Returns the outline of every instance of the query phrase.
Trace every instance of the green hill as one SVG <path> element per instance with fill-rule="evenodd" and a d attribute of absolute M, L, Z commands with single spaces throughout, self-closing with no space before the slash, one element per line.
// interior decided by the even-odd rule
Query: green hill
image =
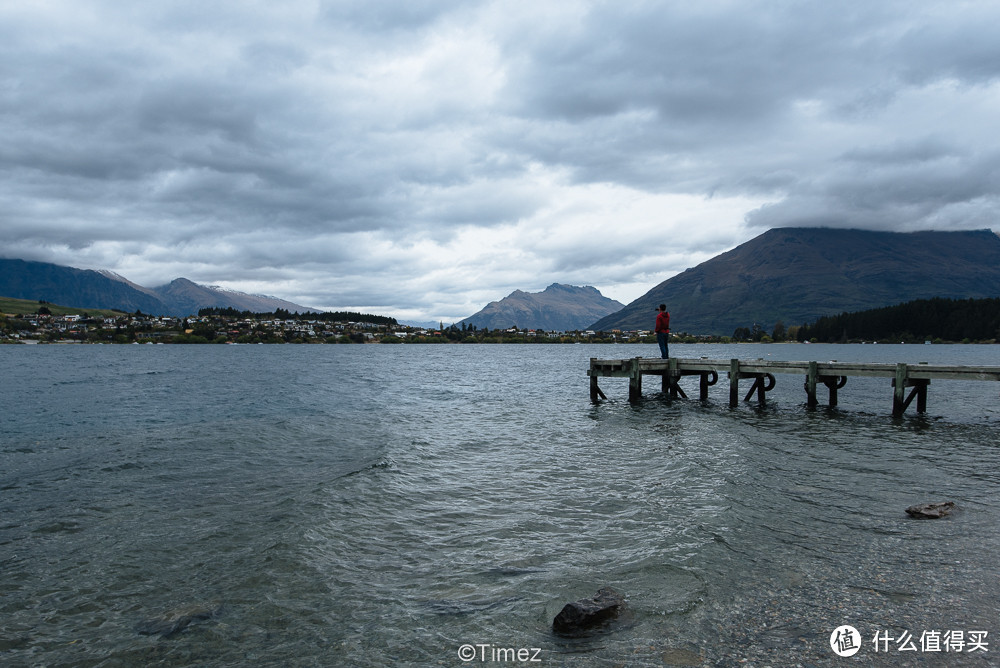
<path fill-rule="evenodd" d="M 123 314 L 123 312 L 105 309 L 98 309 L 63 306 L 35 300 L 26 300 L 4 297 L 0 297 L 0 313 L 11 315 L 32 315 L 37 313 L 39 308 L 46 307 L 52 315 L 81 315 L 85 313 L 94 316 L 114 317 Z"/>

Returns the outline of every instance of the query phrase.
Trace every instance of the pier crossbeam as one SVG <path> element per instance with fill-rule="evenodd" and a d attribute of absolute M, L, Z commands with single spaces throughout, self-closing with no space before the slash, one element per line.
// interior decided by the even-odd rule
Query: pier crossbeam
<path fill-rule="evenodd" d="M 759 403 L 764 404 L 766 392 L 775 386 L 774 374 L 804 374 L 808 407 L 818 406 L 817 387 L 821 384 L 828 388 L 830 406 L 837 406 L 837 391 L 845 386 L 849 376 L 891 378 L 893 389 L 893 415 L 901 415 L 916 397 L 918 412 L 926 411 L 927 388 L 931 380 L 953 380 L 1000 381 L 1000 366 L 965 366 L 914 364 L 756 360 L 723 360 L 675 358 L 666 359 L 638 357 L 618 360 L 602 360 L 592 357 L 587 374 L 591 380 L 591 399 L 607 398 L 598 386 L 597 379 L 601 377 L 620 377 L 629 379 L 629 401 L 641 399 L 642 375 L 661 375 L 663 392 L 674 398 L 686 395 L 677 383 L 683 376 L 700 376 L 700 400 L 708 399 L 708 387 L 715 384 L 724 372 L 730 381 L 730 405 L 735 407 L 739 401 L 739 380 L 754 379 L 754 384 L 743 400 L 748 401 L 756 393 Z M 908 398 L 905 390 L 912 387 Z"/>

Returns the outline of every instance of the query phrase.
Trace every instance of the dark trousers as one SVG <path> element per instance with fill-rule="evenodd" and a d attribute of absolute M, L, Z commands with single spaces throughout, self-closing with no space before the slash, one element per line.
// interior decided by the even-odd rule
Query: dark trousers
<path fill-rule="evenodd" d="M 661 354 L 661 358 L 666 359 L 669 357 L 668 350 L 668 343 L 669 333 L 661 332 L 656 332 L 657 340 L 660 350 Z"/>

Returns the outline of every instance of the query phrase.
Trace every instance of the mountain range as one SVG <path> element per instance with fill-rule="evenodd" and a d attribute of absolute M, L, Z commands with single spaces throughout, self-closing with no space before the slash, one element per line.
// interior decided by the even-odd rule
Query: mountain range
<path fill-rule="evenodd" d="M 479 312 L 459 322 L 460 325 L 471 325 L 478 328 L 503 329 L 513 327 L 554 331 L 571 331 L 587 329 L 588 325 L 598 319 L 624 308 L 622 303 L 604 296 L 595 288 L 590 286 L 582 287 L 553 283 L 542 292 L 532 293 L 516 290 L 502 300 L 491 302 Z"/>
<path fill-rule="evenodd" d="M 153 315 L 171 315 L 180 317 L 194 315 L 202 308 L 217 307 L 260 312 L 272 312 L 278 309 L 303 313 L 317 310 L 274 297 L 249 294 L 217 287 L 200 285 L 184 278 L 178 278 L 165 285 L 153 288 L 143 287 L 113 272 L 87 270 L 53 264 L 15 259 L 0 259 L 0 295 L 18 299 L 43 300 L 52 303 L 99 309 L 115 309 L 127 312 L 141 311 Z"/>
<path fill-rule="evenodd" d="M 652 330 L 657 305 L 667 304 L 673 331 L 703 334 L 731 335 L 736 328 L 760 324 L 767 332 L 780 320 L 787 326 L 812 322 L 819 317 L 894 305 L 911 300 L 938 297 L 957 299 L 1000 297 L 1000 238 L 990 230 L 942 232 L 934 231 L 904 233 L 822 228 L 774 228 L 739 246 L 664 281 L 622 309 L 589 325 L 592 330 Z"/>
<path fill-rule="evenodd" d="M 667 303 L 675 333 L 730 335 L 738 328 L 760 325 L 767 332 L 779 321 L 788 326 L 814 322 L 820 317 L 889 306 L 918 299 L 943 298 L 960 299 L 1000 297 L 1000 238 L 990 230 L 903 233 L 823 228 L 776 228 L 659 284 L 626 306 L 604 296 L 595 288 L 554 283 L 538 294 L 517 290 L 458 323 L 489 329 L 523 328 L 563 331 L 589 330 L 652 330 L 657 305 Z M 257 312 L 287 311 L 304 313 L 316 310 L 274 297 L 248 294 L 195 283 L 182 277 L 155 288 L 143 287 L 117 274 L 16 259 L 0 259 L 0 296 L 88 308 L 100 308 L 163 315 L 188 316 L 210 306 Z"/>

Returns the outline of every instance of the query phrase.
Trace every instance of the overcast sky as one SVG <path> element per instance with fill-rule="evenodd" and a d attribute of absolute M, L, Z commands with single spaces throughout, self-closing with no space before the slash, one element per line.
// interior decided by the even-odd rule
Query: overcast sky
<path fill-rule="evenodd" d="M 362 310 L 409 320 L 459 320 L 517 289 L 535 292 L 554 282 L 592 286 L 628 304 L 658 283 L 777 226 L 829 226 L 892 230 L 1000 228 L 1000 3 L 955 1 L 719 2 L 376 0 L 188 1 L 4 0 L 0 13 L 0 256 L 111 270 L 150 287 L 181 277 L 328 309 Z"/>

